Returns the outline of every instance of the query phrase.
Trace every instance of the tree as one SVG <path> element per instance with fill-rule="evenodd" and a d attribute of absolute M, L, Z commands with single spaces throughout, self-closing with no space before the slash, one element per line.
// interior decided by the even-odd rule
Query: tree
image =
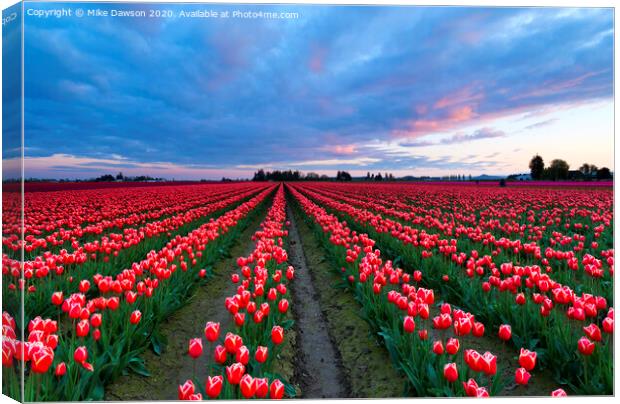
<path fill-rule="evenodd" d="M 542 157 L 537 154 L 531 160 L 529 164 L 529 167 L 531 171 L 531 176 L 533 180 L 540 180 L 542 177 L 544 169 L 544 162 L 542 158 Z"/>
<path fill-rule="evenodd" d="M 123 172 L 119 172 L 116 177 L 116 180 L 121 180 L 121 182 L 124 178 L 123 174 L 121 173 Z"/>
<path fill-rule="evenodd" d="M 597 179 L 602 180 L 607 180 L 612 179 L 612 175 L 609 168 L 605 167 L 603 167 L 598 170 L 597 171 L 596 175 Z"/>
<path fill-rule="evenodd" d="M 588 176 L 591 174 L 591 167 L 588 163 L 584 163 L 579 169 L 579 170 L 583 175 L 587 177 Z"/>
<path fill-rule="evenodd" d="M 260 169 L 254 174 L 253 181 L 265 181 L 266 179 L 266 175 L 264 170 L 262 169 Z"/>
<path fill-rule="evenodd" d="M 375 181 L 382 181 L 383 179 L 383 178 L 380 172 L 375 176 Z"/>
<path fill-rule="evenodd" d="M 337 173 L 336 180 L 339 181 L 351 181 L 352 179 L 351 175 L 348 172 L 344 171 L 338 171 Z"/>
<path fill-rule="evenodd" d="M 549 177 L 548 179 L 554 180 L 564 180 L 568 178 L 569 166 L 567 162 L 561 159 L 554 159 L 551 163 L 549 167 L 548 173 Z"/>

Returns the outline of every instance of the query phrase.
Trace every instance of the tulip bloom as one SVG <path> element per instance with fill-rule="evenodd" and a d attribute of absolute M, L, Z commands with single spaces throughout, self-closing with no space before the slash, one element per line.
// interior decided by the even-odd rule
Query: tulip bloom
<path fill-rule="evenodd" d="M 444 366 L 444 377 L 447 381 L 451 383 L 457 380 L 458 378 L 458 371 L 456 363 L 449 363 Z"/>
<path fill-rule="evenodd" d="M 220 323 L 210 322 L 208 322 L 205 327 L 204 333 L 207 340 L 207 341 L 212 342 L 216 341 L 219 337 L 220 331 Z"/>
<path fill-rule="evenodd" d="M 466 382 L 463 382 L 463 385 L 466 395 L 470 397 L 476 397 L 477 393 L 477 391 L 479 387 L 475 379 L 471 378 Z"/>
<path fill-rule="evenodd" d="M 255 357 L 256 361 L 260 363 L 264 363 L 267 360 L 268 356 L 268 348 L 263 346 L 258 346 L 255 353 Z"/>
<path fill-rule="evenodd" d="M 60 362 L 56 367 L 54 372 L 55 376 L 60 377 L 66 374 L 67 369 L 66 366 L 65 362 Z"/>
<path fill-rule="evenodd" d="M 189 356 L 190 356 L 195 359 L 201 356 L 203 351 L 203 347 L 202 340 L 201 338 L 194 338 L 189 341 L 188 352 Z"/>
<path fill-rule="evenodd" d="M 247 365 L 249 361 L 249 351 L 247 347 L 246 346 L 241 346 L 237 351 L 235 357 L 237 362 L 244 364 L 242 365 Z"/>
<path fill-rule="evenodd" d="M 490 376 L 496 374 L 497 370 L 497 357 L 489 352 L 485 352 L 481 357 L 481 364 L 482 370 L 485 374 Z"/>
<path fill-rule="evenodd" d="M 226 374 L 227 380 L 229 384 L 236 385 L 240 383 L 242 377 L 245 372 L 245 367 L 243 364 L 236 362 L 231 365 L 226 367 Z"/>
<path fill-rule="evenodd" d="M 602 340 L 602 336 L 600 328 L 595 324 L 593 323 L 587 327 L 583 327 L 584 334 L 585 333 L 588 337 L 588 338 L 594 341 L 600 341 Z"/>
<path fill-rule="evenodd" d="M 505 325 L 500 325 L 499 330 L 499 338 L 504 341 L 507 341 L 511 339 L 512 334 L 511 330 L 511 326 L 509 325 L 503 324 Z"/>
<path fill-rule="evenodd" d="M 59 306 L 63 304 L 64 299 L 63 298 L 63 292 L 61 291 L 57 292 L 53 292 L 51 300 L 53 305 Z"/>
<path fill-rule="evenodd" d="M 531 376 L 529 372 L 524 368 L 518 368 L 515 373 L 515 382 L 520 385 L 526 385 L 528 382 Z"/>
<path fill-rule="evenodd" d="M 529 371 L 533 370 L 536 364 L 537 353 L 536 352 L 521 348 L 520 352 L 519 361 L 520 366 L 524 368 L 528 371 Z"/>
<path fill-rule="evenodd" d="M 88 335 L 90 329 L 89 322 L 88 320 L 80 320 L 76 326 L 76 335 L 79 337 L 84 337 Z"/>
<path fill-rule="evenodd" d="M 191 380 L 187 380 L 183 385 L 179 385 L 178 388 L 178 399 L 181 400 L 188 400 L 190 396 L 194 394 L 195 388 L 194 384 Z"/>
<path fill-rule="evenodd" d="M 614 319 L 609 317 L 606 317 L 603 321 L 602 323 L 603 329 L 604 332 L 609 334 L 613 333 L 614 327 Z"/>
<path fill-rule="evenodd" d="M 444 349 L 443 345 L 441 341 L 435 341 L 434 340 L 432 349 L 435 354 L 437 355 L 441 355 L 444 353 Z"/>
<path fill-rule="evenodd" d="M 274 326 L 272 329 L 271 334 L 272 342 L 277 345 L 281 344 L 283 341 L 284 336 L 283 333 L 283 328 L 280 326 Z"/>
<path fill-rule="evenodd" d="M 279 379 L 275 379 L 271 384 L 270 389 L 270 398 L 273 399 L 282 399 L 284 395 L 284 385 Z"/>
<path fill-rule="evenodd" d="M 255 396 L 258 398 L 265 398 L 269 392 L 269 383 L 267 378 L 255 378 L 254 380 L 256 385 Z"/>
<path fill-rule="evenodd" d="M 458 351 L 460 347 L 460 343 L 458 339 L 454 338 L 451 338 L 447 341 L 446 346 L 446 352 L 451 355 L 455 355 Z"/>
<path fill-rule="evenodd" d="M 130 323 L 135 325 L 139 323 L 141 319 L 141 312 L 138 310 L 134 310 L 136 311 L 133 311 L 130 317 Z"/>
<path fill-rule="evenodd" d="M 414 318 L 410 316 L 406 316 L 404 319 L 403 324 L 404 331 L 408 333 L 413 333 L 415 329 L 415 323 Z"/>
<path fill-rule="evenodd" d="M 209 376 L 207 377 L 206 386 L 206 393 L 208 397 L 212 399 L 216 398 L 220 395 L 223 385 L 223 377 L 220 375 L 218 375 L 213 377 Z"/>
<path fill-rule="evenodd" d="M 553 397 L 566 397 L 567 395 L 567 394 L 563 389 L 559 388 L 555 390 L 551 393 L 552 398 Z"/>
<path fill-rule="evenodd" d="M 37 350 L 32 353 L 31 358 L 31 371 L 35 373 L 46 373 L 51 366 L 54 358 L 54 352 L 50 347 L 44 346 Z"/>
<path fill-rule="evenodd" d="M 88 358 L 88 352 L 86 347 L 85 346 L 81 346 L 77 348 L 76 348 L 74 352 L 74 359 L 77 363 L 81 363 L 85 362 Z"/>
<path fill-rule="evenodd" d="M 485 331 L 485 327 L 483 323 L 477 322 L 475 322 L 473 326 L 472 333 L 475 337 L 481 337 L 483 336 Z"/>
<path fill-rule="evenodd" d="M 586 337 L 583 337 L 579 339 L 578 344 L 578 349 L 580 353 L 586 356 L 588 356 L 592 354 L 595 348 L 595 344 L 592 342 Z"/>
<path fill-rule="evenodd" d="M 240 383 L 239 384 L 241 392 L 244 398 L 250 398 L 254 396 L 256 391 L 256 386 L 255 379 L 251 376 L 249 374 L 245 374 L 241 379 Z"/>
<path fill-rule="evenodd" d="M 224 346 L 218 345 L 214 350 L 214 359 L 217 363 L 222 364 L 226 363 L 227 357 L 227 350 Z"/>
<path fill-rule="evenodd" d="M 224 344 L 224 345 L 229 353 L 236 353 L 240 346 L 244 345 L 243 344 L 242 338 L 238 335 L 228 332 L 225 337 Z"/>
<path fill-rule="evenodd" d="M 289 305 L 289 303 L 287 299 L 281 299 L 278 305 L 278 309 L 280 313 L 286 313 L 288 309 Z"/>

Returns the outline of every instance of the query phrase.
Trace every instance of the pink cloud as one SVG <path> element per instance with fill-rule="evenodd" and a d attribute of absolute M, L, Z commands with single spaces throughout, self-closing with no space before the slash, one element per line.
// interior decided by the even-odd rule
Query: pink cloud
<path fill-rule="evenodd" d="M 475 114 L 471 106 L 464 106 L 452 110 L 449 116 L 449 120 L 455 122 L 461 122 L 469 120 L 473 118 Z"/>
<path fill-rule="evenodd" d="M 324 47 L 314 46 L 311 52 L 310 58 L 308 64 L 309 69 L 314 73 L 319 74 L 323 72 L 325 61 L 327 55 L 327 51 Z"/>
<path fill-rule="evenodd" d="M 475 91 L 474 88 L 475 85 L 469 85 L 453 93 L 447 95 L 438 100 L 434 105 L 434 109 L 440 109 L 466 103 L 477 103 L 484 99 L 484 94 L 480 91 Z"/>
<path fill-rule="evenodd" d="M 336 154 L 346 155 L 350 155 L 355 153 L 356 151 L 356 146 L 354 145 L 336 145 L 331 147 L 331 151 Z"/>
<path fill-rule="evenodd" d="M 581 85 L 588 78 L 597 76 L 608 71 L 606 70 L 595 72 L 588 72 L 574 78 L 554 83 L 547 81 L 537 88 L 531 91 L 516 95 L 510 98 L 512 100 L 520 100 L 526 98 L 532 98 L 541 97 L 558 94 Z"/>

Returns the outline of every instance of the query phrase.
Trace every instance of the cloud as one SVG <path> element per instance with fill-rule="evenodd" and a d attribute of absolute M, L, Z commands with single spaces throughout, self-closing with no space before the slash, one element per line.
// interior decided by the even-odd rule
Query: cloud
<path fill-rule="evenodd" d="M 448 144 L 463 143 L 483 139 L 496 138 L 505 137 L 506 135 L 503 131 L 495 130 L 485 127 L 474 132 L 470 134 L 458 133 L 449 138 L 443 139 L 439 142 L 442 144 Z"/>
<path fill-rule="evenodd" d="M 385 155 L 367 156 L 363 146 L 375 141 L 401 141 L 409 148 L 467 142 L 485 138 L 476 128 L 512 131 L 495 124 L 501 117 L 550 111 L 602 100 L 613 101 L 613 13 L 612 9 L 420 7 L 342 7 L 287 5 L 235 5 L 233 9 L 299 12 L 299 20 L 165 20 L 95 19 L 86 24 L 69 24 L 63 19 L 48 20 L 25 17 L 25 118 L 29 158 L 65 155 L 96 159 L 116 153 L 136 164 L 169 162 L 183 168 L 198 164 L 216 167 L 258 166 L 274 162 L 337 161 L 346 165 L 359 158 L 377 158 L 368 165 L 390 167 Z M 197 4 L 169 5 L 189 11 L 202 8 Z M 136 6 L 102 3 L 101 8 L 127 8 Z M 213 4 L 212 9 L 230 10 L 232 6 Z M 53 8 L 53 4 L 40 4 L 36 7 Z"/>
<path fill-rule="evenodd" d="M 555 119 L 550 119 L 534 123 L 534 124 L 529 125 L 524 128 L 526 130 L 530 130 L 535 129 L 553 124 L 554 123 L 558 120 L 554 118 Z"/>

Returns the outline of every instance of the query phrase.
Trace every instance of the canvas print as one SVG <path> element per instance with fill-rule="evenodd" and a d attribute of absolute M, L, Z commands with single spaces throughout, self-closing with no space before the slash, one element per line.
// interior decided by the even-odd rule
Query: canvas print
<path fill-rule="evenodd" d="M 614 97 L 614 8 L 107 2 L 23 2 L 2 11 L 2 394 L 18 401 L 136 401 L 175 400 L 535 396 L 612 396 L 614 392 Z"/>

